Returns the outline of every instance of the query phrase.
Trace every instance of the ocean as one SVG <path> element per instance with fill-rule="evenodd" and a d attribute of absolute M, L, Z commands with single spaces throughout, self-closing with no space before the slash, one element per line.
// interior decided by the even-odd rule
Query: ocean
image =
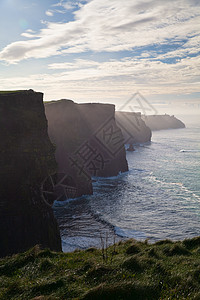
<path fill-rule="evenodd" d="M 152 140 L 149 144 L 141 145 L 136 147 L 134 152 L 127 152 L 127 158 L 129 166 L 129 172 L 123 173 L 116 177 L 104 178 L 94 178 L 94 194 L 91 196 L 84 196 L 80 198 L 61 202 L 55 202 L 53 208 L 60 228 L 63 248 L 65 252 L 92 247 L 101 247 L 103 241 L 110 244 L 121 239 L 130 238 L 134 238 L 137 240 L 143 240 L 148 239 L 150 243 L 163 239 L 181 240 L 200 235 L 200 119 L 191 118 L 186 122 L 186 128 L 169 130 L 153 131 Z M 184 121 L 184 117 L 179 119 Z"/>

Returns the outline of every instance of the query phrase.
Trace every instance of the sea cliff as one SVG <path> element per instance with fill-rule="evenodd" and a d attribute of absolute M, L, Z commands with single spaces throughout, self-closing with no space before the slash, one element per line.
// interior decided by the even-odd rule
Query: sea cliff
<path fill-rule="evenodd" d="M 55 149 L 49 139 L 47 132 L 47 122 L 44 111 L 43 98 L 43 94 L 30 91 L 0 92 L 0 137 L 1 141 L 0 146 L 0 256 L 8 255 L 26 250 L 38 243 L 43 247 L 47 247 L 53 250 L 61 250 L 61 241 L 58 227 L 51 208 L 43 199 L 41 189 L 41 184 L 51 173 L 56 172 L 57 167 L 54 154 Z"/>
<path fill-rule="evenodd" d="M 141 117 L 141 113 L 116 111 L 115 115 L 117 124 L 121 129 L 124 137 L 124 143 L 127 144 L 136 144 L 145 143 L 151 141 L 151 132 L 150 128 L 146 125 L 144 121 Z"/>
<path fill-rule="evenodd" d="M 152 131 L 154 130 L 173 129 L 181 128 L 185 128 L 185 124 L 180 120 L 178 119 L 173 115 L 171 116 L 167 114 L 163 115 L 143 115 L 142 118 L 145 123 Z"/>
<path fill-rule="evenodd" d="M 122 172 L 126 172 L 128 168 L 121 130 L 117 126 L 115 120 L 115 105 L 94 103 L 79 104 L 75 103 L 71 100 L 63 100 L 57 101 L 52 101 L 45 104 L 45 109 L 48 122 L 49 135 L 52 141 L 56 146 L 56 158 L 58 165 L 58 173 L 66 175 L 67 185 L 74 190 L 74 194 L 68 195 L 75 197 L 92 193 L 92 186 L 91 177 L 94 176 L 102 177 L 115 176 Z"/>

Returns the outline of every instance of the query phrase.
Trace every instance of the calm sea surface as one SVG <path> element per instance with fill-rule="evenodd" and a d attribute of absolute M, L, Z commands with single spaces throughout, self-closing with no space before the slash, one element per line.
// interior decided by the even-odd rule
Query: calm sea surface
<path fill-rule="evenodd" d="M 110 243 L 113 243 L 115 234 L 117 240 L 118 239 L 131 237 L 139 240 L 143 240 L 147 238 L 152 242 L 157 240 L 169 238 L 175 240 L 200 235 L 200 121 L 186 123 L 187 128 L 171 130 L 154 131 L 151 144 L 138 146 L 135 152 L 127 152 L 127 158 L 129 166 L 129 172 L 112 178 L 96 178 L 94 185 L 94 195 L 80 198 L 75 200 L 54 204 L 54 211 L 60 227 L 64 251 L 71 251 L 77 248 L 86 248 L 92 246 L 101 247 L 101 238 L 107 235 Z"/>

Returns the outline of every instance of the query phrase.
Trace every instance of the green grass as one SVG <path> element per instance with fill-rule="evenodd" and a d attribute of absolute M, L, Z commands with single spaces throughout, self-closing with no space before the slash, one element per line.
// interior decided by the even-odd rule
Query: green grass
<path fill-rule="evenodd" d="M 58 299 L 92 299 L 96 300 L 129 299 L 143 300 L 148 299 L 200 299 L 200 237 L 177 242 L 167 240 L 151 244 L 130 240 L 116 244 L 107 249 L 108 260 L 104 261 L 101 249 L 91 248 L 84 251 L 77 250 L 71 253 L 59 253 L 53 252 L 47 249 L 43 250 L 36 246 L 27 252 L 0 259 L 0 299 L 33 299 L 37 300 Z"/>
<path fill-rule="evenodd" d="M 28 92 L 31 90 L 10 90 L 6 91 L 0 91 L 0 95 L 3 94 L 3 95 L 6 94 L 17 93 L 21 93 Z"/>
<path fill-rule="evenodd" d="M 16 90 L 14 91 L 0 91 L 0 94 L 5 94 L 12 93 L 23 92 L 23 90 Z"/>

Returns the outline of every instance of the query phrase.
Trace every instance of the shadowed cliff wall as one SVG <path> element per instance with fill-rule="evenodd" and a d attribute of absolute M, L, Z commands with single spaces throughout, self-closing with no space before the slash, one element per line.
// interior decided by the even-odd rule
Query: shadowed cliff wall
<path fill-rule="evenodd" d="M 43 93 L 36 93 L 31 90 L 12 93 L 0 93 L 0 256 L 8 255 L 26 250 L 38 243 L 43 247 L 47 247 L 53 250 L 61 250 L 61 243 L 58 226 L 53 214 L 51 207 L 44 202 L 41 192 L 41 182 L 50 174 L 56 171 L 57 167 L 54 154 L 55 149 L 49 139 L 47 132 L 47 121 L 44 112 L 43 97 Z"/>
<path fill-rule="evenodd" d="M 53 101 L 45 104 L 45 110 L 48 121 L 49 135 L 52 141 L 56 146 L 56 159 L 58 163 L 59 172 L 68 174 L 72 179 L 77 190 L 76 196 L 92 193 L 91 176 L 116 176 L 120 172 L 124 172 L 128 170 L 122 134 L 120 129 L 116 126 L 115 117 L 115 109 L 114 105 L 93 103 L 77 104 L 70 100 L 62 100 L 58 101 Z"/>
<path fill-rule="evenodd" d="M 127 144 L 136 144 L 143 143 L 151 141 L 151 131 L 150 129 L 141 118 L 141 113 L 128 112 L 124 112 L 118 111 L 115 114 L 116 121 L 118 126 L 121 128 L 124 138 L 124 143 Z"/>

